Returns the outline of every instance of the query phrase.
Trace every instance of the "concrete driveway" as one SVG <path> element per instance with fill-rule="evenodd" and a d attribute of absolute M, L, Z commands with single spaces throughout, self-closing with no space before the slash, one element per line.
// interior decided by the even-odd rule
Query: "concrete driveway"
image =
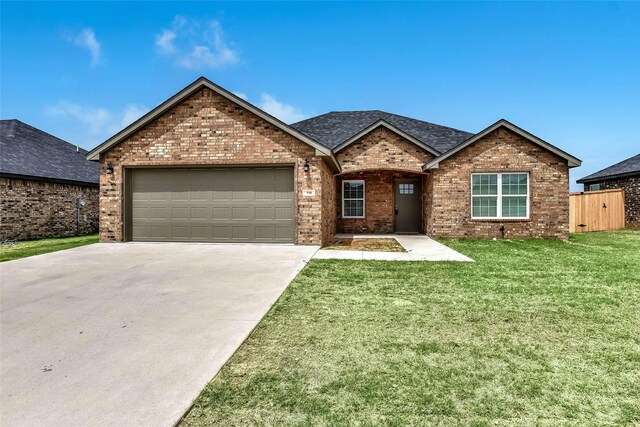
<path fill-rule="evenodd" d="M 317 248 L 305 246 L 183 244 L 97 244 L 0 264 L 1 298 L 0 416 L 3 426 L 74 425 L 168 426 L 174 424 L 266 313 Z"/>

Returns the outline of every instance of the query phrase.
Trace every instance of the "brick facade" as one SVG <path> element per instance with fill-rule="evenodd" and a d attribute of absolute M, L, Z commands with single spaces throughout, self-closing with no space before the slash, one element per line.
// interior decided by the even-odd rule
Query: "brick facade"
<path fill-rule="evenodd" d="M 593 182 L 584 185 L 584 190 L 589 192 L 589 186 L 595 184 L 600 184 L 600 190 L 615 189 L 625 189 L 625 222 L 627 227 L 640 227 L 640 176 L 633 176 L 631 177 L 626 177 L 606 180 L 601 182 Z"/>
<path fill-rule="evenodd" d="M 56 237 L 64 237 L 76 235 L 76 222 L 77 218 L 76 201 L 78 196 L 82 197 L 86 204 L 81 211 L 80 226 L 80 234 L 96 233 L 98 229 L 98 187 L 93 187 L 17 179 L 0 178 L 0 240 L 21 240 Z"/>
<path fill-rule="evenodd" d="M 166 112 L 120 143 L 101 155 L 100 241 L 124 241 L 123 204 L 125 181 L 123 169 L 148 166 L 229 165 L 247 165 L 251 164 L 274 165 L 293 164 L 297 204 L 296 213 L 296 244 L 320 244 L 325 236 L 331 235 L 332 225 L 331 200 L 322 200 L 324 183 L 329 179 L 325 175 L 331 172 L 322 158 L 315 155 L 315 149 L 306 144 L 231 101 L 207 88 L 203 88 Z M 303 189 L 312 189 L 316 192 L 314 196 L 302 196 Z M 110 163 L 114 169 L 113 174 L 106 174 L 105 170 Z M 309 173 L 303 170 L 305 159 L 310 163 Z M 335 194 L 329 185 L 327 191 Z"/>
<path fill-rule="evenodd" d="M 424 232 L 430 236 L 511 237 L 549 237 L 568 238 L 568 162 L 502 126 L 451 157 L 441 161 L 438 169 L 423 171 L 421 167 L 435 158 L 431 153 L 383 126 L 378 127 L 334 155 L 343 170 L 336 176 L 324 157 L 317 156 L 315 149 L 209 88 L 203 87 L 100 155 L 100 237 L 102 241 L 125 241 L 123 201 L 125 197 L 127 170 L 141 167 L 164 166 L 293 165 L 294 169 L 296 208 L 296 244 L 323 244 L 337 232 L 356 233 L 390 233 L 394 231 L 394 179 L 421 177 L 422 191 L 421 214 Z M 471 176 L 472 172 L 528 172 L 530 176 L 530 218 L 526 220 L 471 220 Z M 364 179 L 366 184 L 365 219 L 342 219 L 342 183 L 343 179 Z M 306 160 L 310 164 L 309 172 L 302 170 Z M 105 172 L 108 164 L 113 167 L 112 175 Z M 303 190 L 315 190 L 311 195 L 305 195 Z"/>
<path fill-rule="evenodd" d="M 438 169 L 431 170 L 431 204 L 426 205 L 430 212 L 425 213 L 427 234 L 440 237 L 472 237 L 499 238 L 503 236 L 500 228 L 504 226 L 504 237 L 508 238 L 537 237 L 555 237 L 567 240 L 569 233 L 569 186 L 567 161 L 505 128 L 499 128 L 480 140 L 441 162 Z M 528 172 L 530 177 L 530 220 L 471 220 L 471 174 L 479 172 Z"/>
<path fill-rule="evenodd" d="M 434 158 L 430 153 L 387 128 L 380 126 L 337 153 L 336 157 L 342 168 L 342 174 L 337 177 L 337 188 L 336 201 L 337 231 L 341 233 L 394 233 L 394 219 L 395 197 L 394 180 L 402 178 L 413 178 L 423 176 L 422 166 Z M 365 183 L 365 219 L 342 218 L 342 180 L 363 179 Z M 423 189 L 423 207 L 425 202 Z"/>

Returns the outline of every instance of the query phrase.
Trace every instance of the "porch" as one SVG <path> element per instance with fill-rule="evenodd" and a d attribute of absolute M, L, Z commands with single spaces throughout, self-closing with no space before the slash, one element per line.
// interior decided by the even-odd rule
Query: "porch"
<path fill-rule="evenodd" d="M 424 221 L 425 211 L 424 207 L 429 203 L 428 191 L 428 174 L 399 170 L 377 170 L 364 170 L 344 173 L 336 176 L 337 199 L 336 204 L 336 232 L 351 234 L 374 234 L 405 233 L 414 234 L 425 233 Z"/>

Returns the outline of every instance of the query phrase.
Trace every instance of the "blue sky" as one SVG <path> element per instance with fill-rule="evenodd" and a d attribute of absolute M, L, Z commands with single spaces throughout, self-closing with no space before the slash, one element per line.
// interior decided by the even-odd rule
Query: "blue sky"
<path fill-rule="evenodd" d="M 288 122 L 334 110 L 380 109 L 473 132 L 477 132 L 503 117 L 584 160 L 583 167 L 571 171 L 573 180 L 640 152 L 640 3 L 490 3 L 470 2 L 400 3 L 269 3 L 179 2 L 16 3 L 1 2 L 1 75 L 0 114 L 3 119 L 17 118 L 85 148 L 90 149 L 197 78 L 201 74 Z"/>

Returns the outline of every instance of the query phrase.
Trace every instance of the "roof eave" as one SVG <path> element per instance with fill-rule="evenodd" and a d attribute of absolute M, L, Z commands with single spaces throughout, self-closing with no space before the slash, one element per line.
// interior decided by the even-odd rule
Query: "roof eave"
<path fill-rule="evenodd" d="M 427 151 L 436 157 L 442 154 L 421 141 L 410 135 L 393 125 L 383 119 L 380 119 L 375 122 L 340 144 L 333 149 L 333 152 L 336 153 L 347 147 L 355 142 L 378 127 L 383 126 L 388 129 Z"/>
<path fill-rule="evenodd" d="M 331 150 L 291 127 L 275 117 L 269 114 L 243 99 L 210 81 L 206 77 L 201 77 L 128 126 L 87 153 L 85 157 L 89 160 L 99 160 L 101 154 L 117 144 L 180 102 L 200 89 L 206 87 L 224 97 L 237 104 L 282 130 L 314 148 L 319 155 L 329 157 L 336 168 L 340 171 L 340 166 Z"/>
<path fill-rule="evenodd" d="M 463 149 L 499 128 L 504 127 L 525 138 L 539 145 L 557 155 L 567 160 L 569 168 L 577 167 L 581 165 L 582 161 L 536 136 L 515 125 L 504 119 L 500 120 L 464 141 L 438 157 L 427 163 L 423 166 L 423 170 L 437 169 L 440 162 L 452 156 Z"/>

